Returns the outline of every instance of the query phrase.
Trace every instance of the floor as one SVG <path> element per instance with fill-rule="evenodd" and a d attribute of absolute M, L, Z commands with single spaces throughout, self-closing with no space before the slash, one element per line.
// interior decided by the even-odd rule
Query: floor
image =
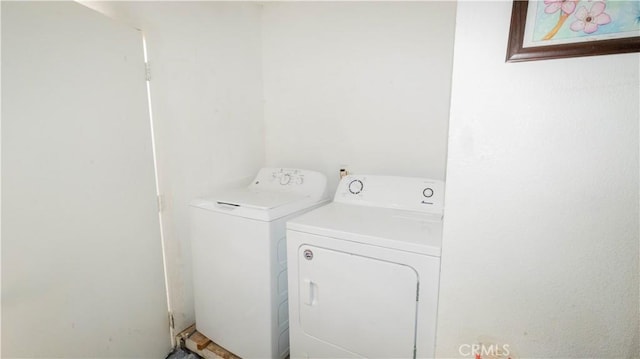
<path fill-rule="evenodd" d="M 176 351 L 175 357 L 170 356 L 166 359 L 197 359 L 197 356 L 193 356 L 189 357 L 188 354 L 197 354 L 200 358 L 211 359 L 241 359 L 241 358 L 221 347 L 196 330 L 195 324 L 194 324 L 177 335 L 177 341 L 179 344 L 179 348 L 188 355 L 181 356 L 180 350 Z"/>
<path fill-rule="evenodd" d="M 177 348 L 169 354 L 165 359 L 197 359 L 201 358 L 198 355 L 191 352 L 182 348 Z"/>

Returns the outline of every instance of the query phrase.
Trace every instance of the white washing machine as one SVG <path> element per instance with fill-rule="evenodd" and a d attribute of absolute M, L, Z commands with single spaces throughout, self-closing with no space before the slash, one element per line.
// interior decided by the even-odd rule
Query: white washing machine
<path fill-rule="evenodd" d="M 290 358 L 428 358 L 434 356 L 442 229 L 444 183 L 436 180 L 385 176 L 347 176 L 341 180 L 332 203 L 289 221 L 287 225 L 287 249 L 289 267 Z"/>
<path fill-rule="evenodd" d="M 191 237 L 196 323 L 197 330 L 219 345 L 243 358 L 285 358 L 289 353 L 287 287 L 287 268 L 285 234 L 285 224 L 287 220 L 328 202 L 326 191 L 326 176 L 317 172 L 295 169 L 263 168 L 246 188 L 222 191 L 208 198 L 194 200 L 191 204 L 192 233 Z"/>

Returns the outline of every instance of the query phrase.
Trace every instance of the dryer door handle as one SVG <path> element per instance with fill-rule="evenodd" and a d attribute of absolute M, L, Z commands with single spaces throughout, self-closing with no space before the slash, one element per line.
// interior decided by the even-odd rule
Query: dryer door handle
<path fill-rule="evenodd" d="M 309 279 L 305 278 L 302 286 L 302 290 L 301 295 L 304 304 L 311 306 L 317 305 L 318 299 L 318 284 Z"/>

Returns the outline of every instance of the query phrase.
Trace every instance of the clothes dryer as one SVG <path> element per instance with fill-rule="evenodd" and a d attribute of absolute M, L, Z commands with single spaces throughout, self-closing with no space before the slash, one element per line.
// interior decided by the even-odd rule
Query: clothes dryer
<path fill-rule="evenodd" d="M 444 183 L 436 180 L 385 176 L 347 176 L 341 180 L 332 203 L 291 220 L 287 225 L 287 252 L 289 260 L 289 290 L 291 358 L 420 358 L 433 357 L 435 336 L 440 266 Z"/>
<path fill-rule="evenodd" d="M 246 188 L 220 191 L 212 196 L 191 201 L 191 237 L 196 325 L 197 330 L 219 345 L 243 358 L 283 358 L 288 355 L 289 349 L 285 223 L 296 216 L 328 202 L 326 191 L 326 176 L 317 172 L 297 169 L 263 168 Z"/>

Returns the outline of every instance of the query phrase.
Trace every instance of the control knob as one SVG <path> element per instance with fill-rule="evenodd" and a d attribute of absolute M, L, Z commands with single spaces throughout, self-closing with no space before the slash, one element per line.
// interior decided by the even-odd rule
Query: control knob
<path fill-rule="evenodd" d="M 363 182 L 357 179 L 350 182 L 348 188 L 350 193 L 355 194 L 359 194 L 363 189 Z"/>
<path fill-rule="evenodd" d="M 281 185 L 285 185 L 289 184 L 291 180 L 291 176 L 288 174 L 283 174 L 280 178 L 280 183 Z"/>

